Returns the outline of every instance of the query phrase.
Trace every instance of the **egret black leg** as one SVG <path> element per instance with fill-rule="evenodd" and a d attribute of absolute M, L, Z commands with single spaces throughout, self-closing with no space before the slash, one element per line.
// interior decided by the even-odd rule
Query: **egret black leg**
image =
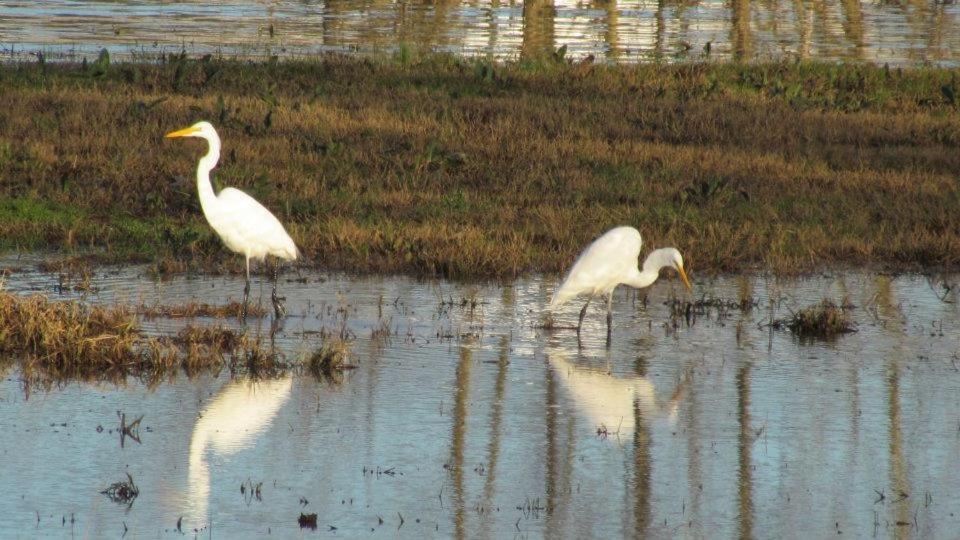
<path fill-rule="evenodd" d="M 277 285 L 279 276 L 280 263 L 278 259 L 273 266 L 272 271 L 273 288 L 271 298 L 274 309 L 276 320 L 284 317 L 286 312 L 283 303 L 284 297 L 279 297 L 277 294 Z"/>
<path fill-rule="evenodd" d="M 587 300 L 580 312 L 578 322 L 577 330 L 578 338 L 581 331 L 582 323 L 586 314 L 590 301 L 593 299 L 591 295 Z"/>
<path fill-rule="evenodd" d="M 245 323 L 247 315 L 247 310 L 250 288 L 249 265 L 249 257 L 246 260 L 246 272 L 244 292 L 244 296 L 241 315 L 241 321 Z"/>
<path fill-rule="evenodd" d="M 612 292 L 608 294 L 607 305 L 607 344 L 609 347 L 611 339 L 612 317 Z"/>

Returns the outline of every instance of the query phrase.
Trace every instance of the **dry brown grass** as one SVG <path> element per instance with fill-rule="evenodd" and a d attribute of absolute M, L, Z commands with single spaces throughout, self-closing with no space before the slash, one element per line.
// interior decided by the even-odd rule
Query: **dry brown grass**
<path fill-rule="evenodd" d="M 800 338 L 812 338 L 827 339 L 834 338 L 839 335 L 857 331 L 849 312 L 851 307 L 845 301 L 839 306 L 831 300 L 825 299 L 818 304 L 804 308 L 792 314 L 789 318 L 771 321 L 771 326 L 775 328 L 787 328 Z"/>
<path fill-rule="evenodd" d="M 182 369 L 190 374 L 219 369 L 227 365 L 235 372 L 258 374 L 271 374 L 290 367 L 279 354 L 265 350 L 260 340 L 219 326 L 188 326 L 174 337 L 150 337 L 143 335 L 135 313 L 123 306 L 111 307 L 90 306 L 80 302 L 52 301 L 41 295 L 21 296 L 0 291 L 0 360 L 0 366 L 6 367 L 18 361 L 25 380 L 31 383 L 44 385 L 67 380 L 121 380 L 131 376 L 155 382 Z"/>
<path fill-rule="evenodd" d="M 231 301 L 223 305 L 213 305 L 200 302 L 192 301 L 183 304 L 173 305 L 158 304 L 150 306 L 142 305 L 137 308 L 137 313 L 146 318 L 193 318 L 200 317 L 223 318 L 240 318 L 243 313 L 243 303 L 238 301 Z M 250 303 L 247 307 L 247 317 L 263 317 L 266 313 L 266 309 L 259 305 Z"/>
<path fill-rule="evenodd" d="M 277 214 L 315 265 L 353 270 L 506 277 L 528 271 L 561 271 L 587 242 L 611 226 L 628 223 L 639 227 L 649 246 L 677 245 L 691 266 L 702 271 L 730 271 L 761 267 L 788 274 L 828 264 L 960 268 L 960 103 L 960 71 L 943 69 L 889 70 L 869 66 L 791 63 L 764 65 L 714 64 L 628 66 L 497 64 L 432 56 L 409 64 L 327 56 L 315 61 L 262 64 L 174 59 L 160 65 L 113 65 L 102 75 L 74 65 L 0 67 L 0 88 L 6 105 L 0 113 L 0 203 L 0 240 L 4 245 L 87 247 L 114 254 L 237 269 L 240 262 L 222 247 L 201 217 L 192 176 L 202 143 L 163 141 L 162 134 L 205 118 L 215 123 L 226 143 L 216 180 L 249 191 Z"/>
<path fill-rule="evenodd" d="M 337 382 L 341 380 L 343 371 L 356 367 L 348 363 L 350 355 L 350 342 L 344 339 L 328 338 L 323 343 L 320 348 L 313 352 L 306 363 L 307 370 L 316 378 Z"/>
<path fill-rule="evenodd" d="M 32 362 L 38 362 L 52 370 L 68 375 L 84 369 L 103 371 L 136 369 L 145 359 L 139 350 L 142 339 L 136 317 L 124 308 L 112 309 L 86 306 L 75 302 L 51 302 L 41 295 L 22 297 L 0 292 L 0 353 L 6 355 L 21 354 Z"/>

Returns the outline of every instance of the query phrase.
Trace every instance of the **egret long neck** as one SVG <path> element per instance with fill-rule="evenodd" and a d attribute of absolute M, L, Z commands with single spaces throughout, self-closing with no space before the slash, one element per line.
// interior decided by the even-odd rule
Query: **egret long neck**
<path fill-rule="evenodd" d="M 624 283 L 636 288 L 642 288 L 647 287 L 654 283 L 658 278 L 660 269 L 665 266 L 671 266 L 664 253 L 659 250 L 655 250 L 648 255 L 643 264 L 642 270 L 638 270 Z"/>
<path fill-rule="evenodd" d="M 220 141 L 215 138 L 207 138 L 208 146 L 208 152 L 199 161 L 197 169 L 197 184 L 200 201 L 205 214 L 209 211 L 216 202 L 216 196 L 213 190 L 210 178 L 210 172 L 216 165 L 219 159 L 220 151 Z"/>

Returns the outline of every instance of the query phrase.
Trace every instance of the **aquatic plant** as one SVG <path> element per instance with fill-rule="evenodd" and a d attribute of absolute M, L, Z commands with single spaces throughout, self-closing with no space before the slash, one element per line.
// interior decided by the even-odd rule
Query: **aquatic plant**
<path fill-rule="evenodd" d="M 281 354 L 265 347 L 260 339 L 220 326 L 186 326 L 175 336 L 150 337 L 143 334 L 135 312 L 124 306 L 96 306 L 77 301 L 53 301 L 42 295 L 21 296 L 0 291 L 0 358 L 18 360 L 26 382 L 44 385 L 71 379 L 94 380 L 111 379 L 120 381 L 129 376 L 141 377 L 150 382 L 157 382 L 165 375 L 182 369 L 191 374 L 206 370 L 216 370 L 228 363 L 233 371 L 258 375 L 272 375 L 290 367 Z"/>
<path fill-rule="evenodd" d="M 774 329 L 787 328 L 797 336 L 803 338 L 831 338 L 841 334 L 855 332 L 856 328 L 849 313 L 850 308 L 846 302 L 839 306 L 831 300 L 825 299 L 818 304 L 804 308 L 791 314 L 789 318 L 773 320 L 770 324 Z"/>
<path fill-rule="evenodd" d="M 183 304 L 171 305 L 157 304 L 149 306 L 141 304 L 135 312 L 146 318 L 191 318 L 202 317 L 225 318 L 240 318 L 245 307 L 241 302 L 231 301 L 223 305 L 213 305 L 201 302 L 191 301 Z M 266 310 L 260 305 L 251 304 L 247 308 L 247 316 L 260 317 L 266 315 Z"/>
<path fill-rule="evenodd" d="M 340 371 L 354 367 L 347 363 L 350 352 L 350 342 L 342 339 L 333 338 L 325 340 L 321 347 L 312 353 L 306 364 L 308 369 L 315 377 L 329 379 L 334 378 Z"/>

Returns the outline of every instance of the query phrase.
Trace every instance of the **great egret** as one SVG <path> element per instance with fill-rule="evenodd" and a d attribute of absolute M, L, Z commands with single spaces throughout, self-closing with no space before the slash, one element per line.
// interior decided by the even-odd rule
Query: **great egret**
<path fill-rule="evenodd" d="M 243 313 L 245 318 L 250 286 L 250 259 L 264 261 L 268 255 L 287 261 L 297 260 L 299 252 L 294 242 L 277 218 L 256 200 L 242 191 L 229 187 L 222 189 L 218 194 L 214 193 L 209 174 L 218 162 L 221 146 L 221 141 L 215 129 L 209 122 L 201 121 L 189 127 L 166 134 L 165 138 L 196 137 L 206 139 L 209 151 L 199 160 L 196 174 L 199 197 L 203 212 L 209 224 L 230 250 L 245 257 L 246 267 L 246 278 Z M 273 306 L 277 317 L 282 317 L 284 312 L 282 304 L 276 294 L 277 272 L 275 270 L 272 297 Z"/>
<path fill-rule="evenodd" d="M 659 276 L 659 271 L 664 267 L 675 269 L 688 289 L 692 289 L 684 269 L 682 256 L 676 248 L 663 248 L 652 251 L 645 260 L 641 271 L 637 266 L 642 240 L 639 231 L 633 227 L 621 226 L 610 230 L 591 243 L 577 259 L 564 281 L 554 294 L 549 309 L 555 310 L 576 296 L 587 293 L 588 299 L 580 312 L 577 330 L 579 334 L 588 305 L 595 295 L 607 294 L 607 335 L 609 340 L 612 320 L 612 297 L 614 289 L 621 284 L 642 288 L 651 285 Z"/>

